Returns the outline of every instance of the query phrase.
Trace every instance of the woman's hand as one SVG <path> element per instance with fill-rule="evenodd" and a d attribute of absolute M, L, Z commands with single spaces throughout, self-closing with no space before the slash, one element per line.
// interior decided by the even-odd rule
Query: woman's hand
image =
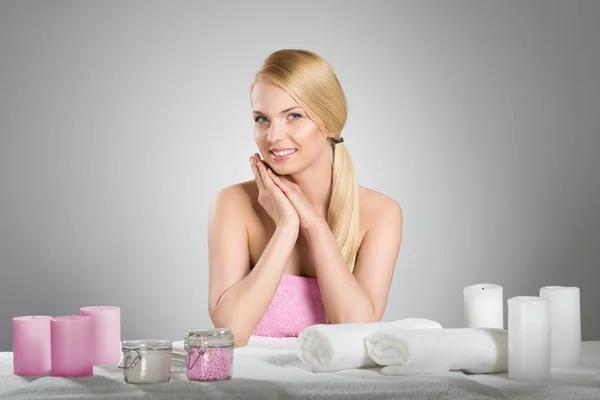
<path fill-rule="evenodd" d="M 260 159 L 260 155 L 256 154 L 250 157 L 250 162 L 259 190 L 258 200 L 260 204 L 274 221 L 277 227 L 289 227 L 298 229 L 300 222 L 298 214 L 291 202 L 284 193 L 273 181 L 270 174 L 268 172 L 269 168 Z"/>
<path fill-rule="evenodd" d="M 299 186 L 285 177 L 279 176 L 269 169 L 268 174 L 271 179 L 276 185 L 285 195 L 293 205 L 299 217 L 300 227 L 305 231 L 306 231 L 322 223 L 326 223 L 325 217 L 321 216 L 305 196 Z"/>

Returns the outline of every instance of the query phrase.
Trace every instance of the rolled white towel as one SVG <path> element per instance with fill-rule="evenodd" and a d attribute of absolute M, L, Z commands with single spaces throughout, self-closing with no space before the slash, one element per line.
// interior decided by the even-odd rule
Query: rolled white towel
<path fill-rule="evenodd" d="M 184 341 L 172 341 L 171 365 L 171 372 L 186 372 L 186 356 L 187 354 L 184 349 Z"/>
<path fill-rule="evenodd" d="M 172 353 L 174 354 L 183 355 L 185 356 L 187 354 L 184 347 L 184 341 L 182 340 L 180 341 L 173 341 L 172 344 Z"/>
<path fill-rule="evenodd" d="M 315 372 L 326 372 L 367 367 L 372 367 L 377 365 L 366 353 L 364 340 L 370 334 L 378 329 L 385 327 L 398 327 L 406 329 L 441 329 L 442 327 L 439 323 L 431 320 L 419 318 L 407 318 L 395 321 L 367 323 L 323 324 L 312 325 L 302 330 L 298 338 L 299 343 L 298 358 Z"/>
<path fill-rule="evenodd" d="M 387 375 L 405 375 L 428 374 L 460 370 L 473 374 L 506 372 L 508 368 L 508 336 L 506 330 L 493 328 L 466 328 L 429 330 L 425 329 L 412 330 L 400 329 L 396 327 L 387 327 L 378 330 L 369 335 L 365 339 L 366 352 L 376 363 L 383 366 L 381 373 Z"/>

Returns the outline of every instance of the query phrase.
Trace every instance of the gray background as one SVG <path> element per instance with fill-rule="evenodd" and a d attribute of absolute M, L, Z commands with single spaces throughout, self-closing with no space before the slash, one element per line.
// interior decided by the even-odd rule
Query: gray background
<path fill-rule="evenodd" d="M 186 329 L 208 326 L 206 225 L 209 202 L 217 189 L 253 177 L 247 159 L 255 150 L 248 88 L 254 72 L 269 53 L 280 48 L 311 48 L 332 63 L 349 97 L 349 119 L 344 134 L 361 184 L 394 197 L 404 209 L 404 239 L 384 320 L 415 316 L 435 319 L 447 327 L 462 327 L 462 287 L 488 281 L 503 285 L 505 299 L 517 295 L 536 295 L 543 285 L 575 285 L 581 288 L 583 340 L 599 340 L 600 226 L 600 84 L 600 1 L 562 1 L 345 2 L 303 2 L 161 2 L 71 1 L 33 2 L 1 1 L 0 7 L 0 350 L 11 350 L 11 317 L 34 314 L 63 315 L 77 313 L 80 306 L 100 304 L 122 306 L 123 338 L 180 338 Z"/>

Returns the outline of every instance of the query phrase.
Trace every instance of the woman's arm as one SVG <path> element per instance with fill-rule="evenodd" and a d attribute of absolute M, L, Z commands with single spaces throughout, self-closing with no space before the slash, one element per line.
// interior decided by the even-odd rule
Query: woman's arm
<path fill-rule="evenodd" d="M 357 255 L 354 272 L 350 271 L 344 260 L 334 236 L 326 222 L 322 220 L 303 229 L 303 233 L 307 240 L 319 283 L 322 298 L 330 323 L 375 322 L 380 320 L 385 310 L 390 286 L 401 243 L 402 233 L 402 211 L 398 203 L 387 197 L 376 219 L 366 233 Z"/>
<path fill-rule="evenodd" d="M 229 328 L 233 333 L 236 347 L 243 346 L 247 343 L 252 333 L 264 315 L 276 291 L 290 255 L 294 247 L 298 234 L 298 227 L 294 225 L 277 227 L 254 268 L 250 269 L 250 263 L 248 245 L 248 235 L 244 220 L 240 216 L 241 210 L 248 207 L 243 190 L 236 187 L 230 187 L 220 191 L 213 201 L 209 212 L 208 235 L 209 259 L 209 315 L 215 327 Z"/>

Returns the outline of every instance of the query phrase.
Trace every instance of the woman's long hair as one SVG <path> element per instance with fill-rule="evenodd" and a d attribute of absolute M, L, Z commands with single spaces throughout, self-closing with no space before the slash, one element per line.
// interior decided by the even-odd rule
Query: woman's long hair
<path fill-rule="evenodd" d="M 316 124 L 326 131 L 335 134 L 334 138 L 339 138 L 347 120 L 347 104 L 345 95 L 335 73 L 327 61 L 312 51 L 299 49 L 283 49 L 274 52 L 267 57 L 257 72 L 250 87 L 250 94 L 257 80 L 263 79 L 282 88 L 306 111 Z M 333 144 L 332 140 L 332 192 L 327 217 L 327 222 L 335 237 L 347 265 L 353 271 L 358 248 L 359 232 L 359 215 L 358 190 L 353 163 L 344 143 Z"/>

